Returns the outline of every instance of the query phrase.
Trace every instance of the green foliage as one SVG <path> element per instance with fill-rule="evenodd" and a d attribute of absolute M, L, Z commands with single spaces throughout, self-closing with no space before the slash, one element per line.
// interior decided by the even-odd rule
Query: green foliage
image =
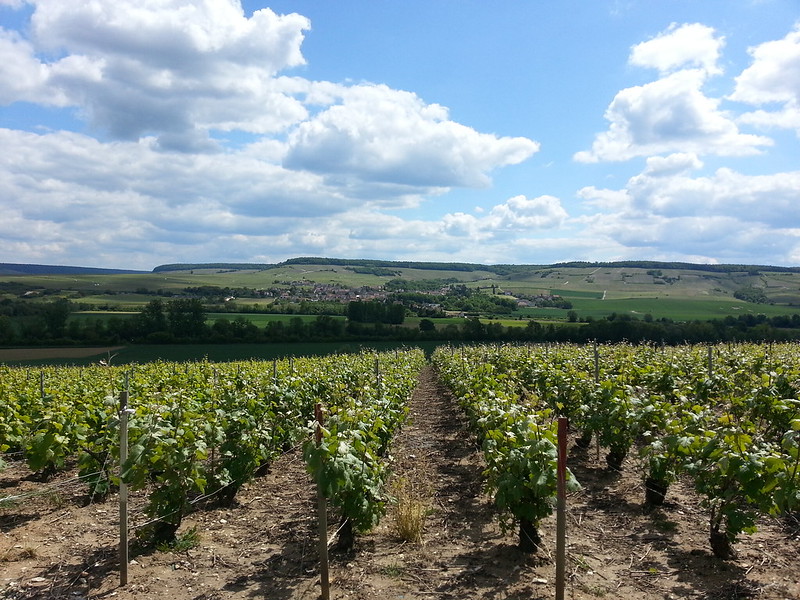
<path fill-rule="evenodd" d="M 768 298 L 763 289 L 752 286 L 737 289 L 734 293 L 735 298 L 743 301 L 760 304 L 768 302 Z"/>
<path fill-rule="evenodd" d="M 162 542 L 157 545 L 158 551 L 167 552 L 179 553 L 187 551 L 197 547 L 200 543 L 201 537 L 196 525 L 181 533 L 176 535 L 174 541 L 170 542 Z"/>
<path fill-rule="evenodd" d="M 310 472 L 326 498 L 341 510 L 343 516 L 359 531 L 367 531 L 376 525 L 385 513 L 388 500 L 385 485 L 389 473 L 385 460 L 391 441 L 407 417 L 407 402 L 416 383 L 416 377 L 424 361 L 423 355 L 418 349 L 376 356 L 373 364 L 360 361 L 343 364 L 325 382 L 326 414 L 324 427 L 319 429 L 320 441 L 309 439 L 304 445 L 304 456 Z"/>
<path fill-rule="evenodd" d="M 360 323 L 375 323 L 402 324 L 405 316 L 405 308 L 402 304 L 382 302 L 374 300 L 372 301 L 361 301 L 349 302 L 347 305 L 347 317 L 349 321 Z"/>
<path fill-rule="evenodd" d="M 460 399 L 487 455 L 487 481 L 499 507 L 516 519 L 535 521 L 548 513 L 548 489 L 552 493 L 553 432 L 548 410 L 568 414 L 578 429 L 592 431 L 610 454 L 622 454 L 638 445 L 647 480 L 667 486 L 683 474 L 690 476 L 709 516 L 709 538 L 713 552 L 724 559 L 733 555 L 733 545 L 743 533 L 753 533 L 760 517 L 796 511 L 800 505 L 800 420 L 798 416 L 800 377 L 795 345 L 763 347 L 749 345 L 667 348 L 617 345 L 601 347 L 597 383 L 592 376 L 594 367 L 585 346 L 485 347 L 437 350 L 433 359 L 446 383 Z"/>
<path fill-rule="evenodd" d="M 441 349 L 434 352 L 433 360 L 443 380 L 458 398 L 467 415 L 468 420 L 482 447 L 487 466 L 485 473 L 488 491 L 493 495 L 502 527 L 507 530 L 515 524 L 527 521 L 535 526 L 554 509 L 557 486 L 557 423 L 552 420 L 553 411 L 528 394 L 519 395 L 517 391 L 517 375 L 512 362 L 505 360 L 511 353 L 502 351 L 492 352 L 480 347 L 476 349 L 462 348 L 458 354 L 447 349 Z M 579 487 L 573 475 L 568 472 L 568 484 L 571 490 Z"/>

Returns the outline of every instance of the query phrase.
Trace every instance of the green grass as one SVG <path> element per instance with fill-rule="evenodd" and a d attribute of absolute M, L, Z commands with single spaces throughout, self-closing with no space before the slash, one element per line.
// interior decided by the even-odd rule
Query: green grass
<path fill-rule="evenodd" d="M 172 542 L 157 544 L 157 549 L 162 552 L 182 553 L 197 547 L 201 541 L 201 537 L 196 525 L 177 535 Z"/>
<path fill-rule="evenodd" d="M 564 289 L 556 290 L 552 289 L 548 292 L 553 295 L 558 295 L 571 300 L 575 298 L 602 299 L 604 292 L 584 290 Z"/>
<path fill-rule="evenodd" d="M 591 317 L 596 319 L 605 318 L 613 313 L 642 318 L 649 313 L 654 319 L 666 318 L 676 321 L 685 321 L 719 319 L 729 316 L 736 317 L 746 314 L 773 316 L 783 315 L 800 314 L 800 306 L 794 306 L 746 303 L 732 298 L 720 297 L 682 297 L 642 297 L 609 299 L 603 300 L 584 298 L 570 298 L 575 313 L 581 318 Z M 567 321 L 570 310 L 566 309 L 542 308 L 525 308 L 518 311 L 520 315 L 544 321 Z"/>

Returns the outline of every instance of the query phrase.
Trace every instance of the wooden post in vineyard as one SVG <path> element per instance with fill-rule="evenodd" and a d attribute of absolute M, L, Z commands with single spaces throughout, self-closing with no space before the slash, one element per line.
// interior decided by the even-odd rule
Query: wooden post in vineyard
<path fill-rule="evenodd" d="M 375 377 L 376 387 L 378 398 L 382 398 L 383 394 L 382 393 L 382 382 L 381 378 L 380 365 L 378 357 L 375 357 Z"/>
<path fill-rule="evenodd" d="M 321 595 L 321 600 L 329 600 L 330 596 L 329 567 L 328 560 L 327 519 L 327 503 L 322 491 L 320 484 L 317 484 L 318 514 L 318 520 L 320 571 Z M 315 416 L 316 424 L 315 441 L 318 446 L 322 443 L 322 437 L 323 415 L 321 403 L 316 403 L 315 408 Z"/>
<path fill-rule="evenodd" d="M 600 377 L 599 355 L 597 341 L 594 341 L 594 373 L 595 383 L 599 383 Z"/>
<path fill-rule="evenodd" d="M 120 586 L 125 586 L 128 581 L 128 565 L 129 559 L 128 550 L 128 487 L 122 477 L 122 469 L 128 457 L 128 416 L 129 382 L 126 375 L 125 389 L 120 393 L 119 406 L 120 432 L 120 478 L 119 501 L 119 532 L 120 536 L 119 547 L 120 575 Z"/>
<path fill-rule="evenodd" d="M 711 379 L 713 376 L 713 349 L 710 344 L 708 347 L 707 370 L 708 368 L 708 379 Z"/>
<path fill-rule="evenodd" d="M 567 436 L 568 419 L 564 417 L 558 417 L 558 447 L 557 470 L 557 512 L 556 567 L 556 600 L 564 600 L 565 582 L 566 548 L 566 470 Z"/>

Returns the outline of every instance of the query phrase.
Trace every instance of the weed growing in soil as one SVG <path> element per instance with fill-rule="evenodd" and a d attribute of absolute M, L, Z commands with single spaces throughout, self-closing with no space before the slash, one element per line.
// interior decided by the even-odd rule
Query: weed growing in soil
<path fill-rule="evenodd" d="M 178 553 L 187 551 L 198 546 L 201 538 L 196 525 L 182 533 L 175 536 L 174 542 L 158 544 L 157 549 L 163 552 L 173 552 Z"/>
<path fill-rule="evenodd" d="M 20 561 L 37 558 L 38 554 L 36 548 L 28 546 L 26 547 L 11 547 L 0 553 L 0 562 L 9 562 Z"/>
<path fill-rule="evenodd" d="M 401 478 L 395 483 L 394 493 L 396 500 L 393 528 L 395 534 L 401 539 L 408 542 L 421 543 L 426 517 L 428 513 L 428 500 L 416 484 L 405 478 Z"/>

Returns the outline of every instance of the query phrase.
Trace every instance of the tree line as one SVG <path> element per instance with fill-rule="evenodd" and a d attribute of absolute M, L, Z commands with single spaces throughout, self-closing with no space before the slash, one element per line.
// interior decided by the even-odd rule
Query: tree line
<path fill-rule="evenodd" d="M 528 320 L 525 326 L 505 326 L 496 321 L 467 317 L 459 323 L 438 324 L 432 319 L 423 318 L 418 326 L 412 327 L 403 323 L 403 305 L 374 301 L 352 302 L 346 306 L 347 320 L 323 313 L 312 319 L 295 316 L 285 321 L 272 321 L 261 328 L 242 315 L 232 319 L 220 318 L 209 324 L 204 304 L 198 299 L 174 299 L 166 301 L 156 297 L 138 313 L 129 317 L 117 316 L 106 319 L 72 317 L 72 304 L 66 299 L 37 303 L 0 301 L 0 345 L 39 345 L 205 343 L 248 343 L 336 341 L 441 341 L 610 342 L 651 342 L 669 344 L 734 342 L 785 341 L 800 340 L 800 315 L 767 317 L 763 315 L 744 315 L 706 321 L 677 322 L 667 319 L 638 318 L 628 315 L 613 314 L 601 319 L 588 319 L 583 322 L 543 325 L 533 320 Z"/>

